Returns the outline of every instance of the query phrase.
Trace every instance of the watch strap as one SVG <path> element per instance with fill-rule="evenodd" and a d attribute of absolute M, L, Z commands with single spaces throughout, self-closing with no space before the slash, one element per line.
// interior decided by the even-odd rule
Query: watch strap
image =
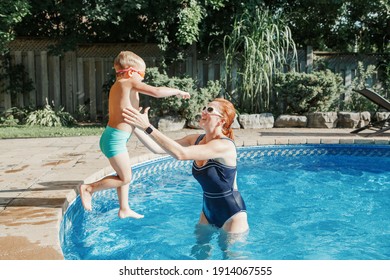
<path fill-rule="evenodd" d="M 152 126 L 150 126 L 146 128 L 145 131 L 146 134 L 150 134 L 154 131 L 153 130 Z"/>

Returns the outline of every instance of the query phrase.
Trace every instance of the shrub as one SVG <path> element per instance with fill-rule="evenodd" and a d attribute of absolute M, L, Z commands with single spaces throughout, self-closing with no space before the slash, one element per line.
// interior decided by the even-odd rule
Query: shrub
<path fill-rule="evenodd" d="M 24 124 L 29 111 L 29 109 L 13 107 L 12 107 L 4 111 L 0 116 L 0 124 L 8 126 L 16 126 L 14 125 Z"/>
<path fill-rule="evenodd" d="M 281 113 L 294 114 L 302 115 L 310 112 L 321 111 L 330 111 L 336 109 L 337 105 L 337 102 L 342 90 L 342 80 L 340 76 L 328 70 L 324 71 L 320 71 L 310 74 L 293 72 L 276 74 L 274 88 L 277 92 Z"/>
<path fill-rule="evenodd" d="M 219 81 L 209 81 L 206 87 L 198 89 L 196 87 L 195 81 L 191 78 L 186 77 L 182 78 L 176 77 L 169 77 L 165 74 L 159 72 L 157 68 L 148 68 L 146 80 L 146 83 L 153 86 L 163 86 L 181 89 L 188 92 L 192 95 L 190 99 L 183 99 L 173 96 L 166 98 L 145 98 L 142 102 L 142 107 L 151 106 L 150 117 L 159 117 L 169 115 L 184 117 L 188 121 L 195 120 L 202 107 L 206 105 L 210 101 L 219 95 L 221 88 Z"/>
<path fill-rule="evenodd" d="M 15 65 L 11 63 L 11 56 L 9 53 L 1 57 L 0 66 L 1 64 L 4 71 L 0 71 L 0 85 L 3 84 L 0 90 L 5 93 L 10 94 L 12 104 L 17 103 L 17 96 L 20 95 L 24 96 L 34 89 L 33 82 L 29 76 L 23 64 L 15 64 Z"/>
<path fill-rule="evenodd" d="M 29 113 L 26 120 L 26 124 L 32 126 L 34 125 L 52 127 L 71 126 L 76 124 L 76 120 L 67 112 L 65 112 L 63 107 L 56 111 L 49 105 L 47 103 L 43 109 L 36 110 Z"/>
<path fill-rule="evenodd" d="M 78 105 L 75 113 L 75 117 L 77 121 L 86 121 L 90 119 L 90 117 L 89 106 L 87 106 L 83 104 L 84 105 Z"/>
<path fill-rule="evenodd" d="M 374 65 L 369 65 L 365 68 L 362 62 L 359 62 L 357 68 L 356 75 L 351 84 L 351 86 L 346 89 L 345 96 L 344 100 L 342 102 L 342 106 L 344 110 L 361 112 L 364 111 L 375 111 L 376 107 L 375 104 L 359 94 L 359 93 L 352 91 L 352 89 L 362 89 L 366 87 L 373 87 L 374 90 L 379 91 L 379 89 L 375 86 L 371 86 L 372 82 L 372 77 L 378 73 Z"/>
<path fill-rule="evenodd" d="M 73 116 L 68 112 L 65 112 L 63 107 L 62 106 L 59 110 L 55 111 L 56 115 L 59 117 L 61 124 L 61 126 L 67 126 L 67 127 L 75 125 L 77 122 Z"/>

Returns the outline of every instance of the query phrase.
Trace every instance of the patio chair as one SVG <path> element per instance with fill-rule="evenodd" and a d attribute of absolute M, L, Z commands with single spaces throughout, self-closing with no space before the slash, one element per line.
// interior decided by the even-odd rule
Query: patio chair
<path fill-rule="evenodd" d="M 373 117 L 374 119 L 380 109 L 383 109 L 389 112 L 390 112 L 390 102 L 375 92 L 370 89 L 366 88 L 363 88 L 365 89 L 357 90 L 353 89 L 353 91 L 357 92 L 365 97 L 377 105 L 378 105 L 378 107 Z M 357 129 L 351 132 L 352 133 L 358 133 L 364 130 L 369 129 L 375 130 L 375 132 L 367 135 L 365 136 L 373 136 L 378 135 L 388 130 L 390 130 L 390 113 L 387 118 L 382 120 L 375 120 L 377 121 L 371 120 L 367 125 Z"/>

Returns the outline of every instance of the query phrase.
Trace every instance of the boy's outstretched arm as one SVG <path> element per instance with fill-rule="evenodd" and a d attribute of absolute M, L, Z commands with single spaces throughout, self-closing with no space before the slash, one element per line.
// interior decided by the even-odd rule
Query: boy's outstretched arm
<path fill-rule="evenodd" d="M 142 82 L 135 82 L 133 85 L 133 89 L 139 92 L 156 98 L 160 98 L 172 96 L 182 97 L 184 99 L 189 99 L 191 95 L 187 92 L 178 89 L 167 87 L 156 87 L 148 85 Z"/>

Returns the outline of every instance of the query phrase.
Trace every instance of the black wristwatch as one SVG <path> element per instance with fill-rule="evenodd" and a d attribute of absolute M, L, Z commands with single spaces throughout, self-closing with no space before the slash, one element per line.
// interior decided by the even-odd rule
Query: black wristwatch
<path fill-rule="evenodd" d="M 146 134 L 150 134 L 154 131 L 153 130 L 152 126 L 147 127 L 145 130 L 144 130 Z"/>

